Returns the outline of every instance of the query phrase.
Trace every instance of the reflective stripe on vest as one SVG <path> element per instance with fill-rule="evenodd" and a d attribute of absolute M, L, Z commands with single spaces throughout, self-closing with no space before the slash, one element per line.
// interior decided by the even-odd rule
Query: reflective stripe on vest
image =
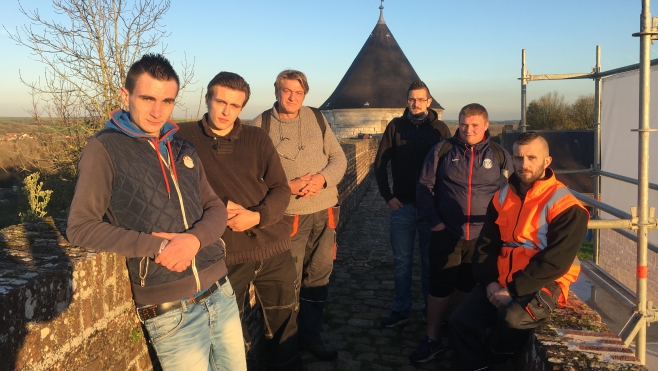
<path fill-rule="evenodd" d="M 498 258 L 499 276 L 498 282 L 505 288 L 511 280 L 514 273 L 525 268 L 533 255 L 546 248 L 548 244 L 547 237 L 549 223 L 558 215 L 567 209 L 575 205 L 586 210 L 561 182 L 556 180 L 552 173 L 548 179 L 536 181 L 523 200 L 506 185 L 494 195 L 493 203 L 499 215 L 496 221 L 499 227 L 502 241 L 504 246 Z M 580 263 L 576 257 L 568 272 L 557 280 L 562 292 L 559 302 L 560 306 L 566 304 L 569 288 L 569 284 L 577 279 L 580 269 Z M 525 248 L 524 252 L 515 250 L 520 247 Z"/>

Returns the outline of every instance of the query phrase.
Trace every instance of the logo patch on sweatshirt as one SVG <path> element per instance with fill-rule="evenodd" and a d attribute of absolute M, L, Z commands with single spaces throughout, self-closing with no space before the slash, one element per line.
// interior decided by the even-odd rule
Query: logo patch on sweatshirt
<path fill-rule="evenodd" d="M 190 169 L 194 168 L 194 162 L 192 158 L 188 155 L 184 155 L 183 158 L 183 165 Z"/>
<path fill-rule="evenodd" d="M 483 164 L 484 168 L 488 169 L 492 168 L 492 163 L 491 159 L 484 159 Z"/>

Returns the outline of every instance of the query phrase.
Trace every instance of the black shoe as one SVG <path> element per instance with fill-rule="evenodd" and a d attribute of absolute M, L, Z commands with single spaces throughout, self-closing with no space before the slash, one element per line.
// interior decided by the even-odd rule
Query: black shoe
<path fill-rule="evenodd" d="M 383 327 L 385 327 L 389 328 L 408 323 L 409 322 L 409 318 L 404 316 L 400 313 L 396 311 L 392 311 L 389 315 L 383 318 L 382 319 L 380 323 Z"/>
<path fill-rule="evenodd" d="M 337 350 L 332 347 L 327 345 L 322 342 L 308 342 L 300 341 L 299 346 L 301 350 L 305 350 L 310 352 L 315 355 L 318 359 L 325 360 L 333 360 L 337 358 Z"/>
<path fill-rule="evenodd" d="M 421 341 L 417 349 L 410 354 L 409 359 L 414 362 L 421 363 L 427 362 L 436 358 L 444 352 L 445 350 L 440 340 L 436 341 L 430 340 L 426 335 Z"/>

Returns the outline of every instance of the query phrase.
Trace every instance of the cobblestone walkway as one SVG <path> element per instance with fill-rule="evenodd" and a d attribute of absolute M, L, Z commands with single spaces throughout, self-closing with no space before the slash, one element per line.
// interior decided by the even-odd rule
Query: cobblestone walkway
<path fill-rule="evenodd" d="M 420 288 L 420 264 L 416 247 L 413 277 L 413 287 L 414 303 L 412 309 L 411 321 L 405 325 L 390 329 L 381 327 L 379 322 L 381 318 L 389 313 L 394 291 L 393 276 L 393 256 L 389 241 L 389 210 L 379 193 L 373 176 L 367 179 L 369 187 L 361 202 L 358 210 L 347 220 L 348 224 L 338 238 L 338 252 L 329 286 L 329 300 L 326 310 L 323 339 L 339 350 L 338 359 L 332 362 L 322 362 L 306 351 L 302 355 L 308 371 L 342 370 L 457 370 L 452 360 L 435 360 L 422 364 L 413 364 L 408 357 L 425 333 L 425 327 L 420 310 L 422 303 Z"/>

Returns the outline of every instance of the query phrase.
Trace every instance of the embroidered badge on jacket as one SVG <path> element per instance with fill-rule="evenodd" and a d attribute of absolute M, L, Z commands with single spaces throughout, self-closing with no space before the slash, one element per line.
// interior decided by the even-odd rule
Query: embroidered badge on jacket
<path fill-rule="evenodd" d="M 491 159 L 487 159 L 489 158 L 485 159 L 484 158 L 483 164 L 484 168 L 488 169 L 492 168 L 492 163 Z"/>
<path fill-rule="evenodd" d="M 192 158 L 188 155 L 184 155 L 183 158 L 183 165 L 190 169 L 194 168 L 194 162 Z"/>

